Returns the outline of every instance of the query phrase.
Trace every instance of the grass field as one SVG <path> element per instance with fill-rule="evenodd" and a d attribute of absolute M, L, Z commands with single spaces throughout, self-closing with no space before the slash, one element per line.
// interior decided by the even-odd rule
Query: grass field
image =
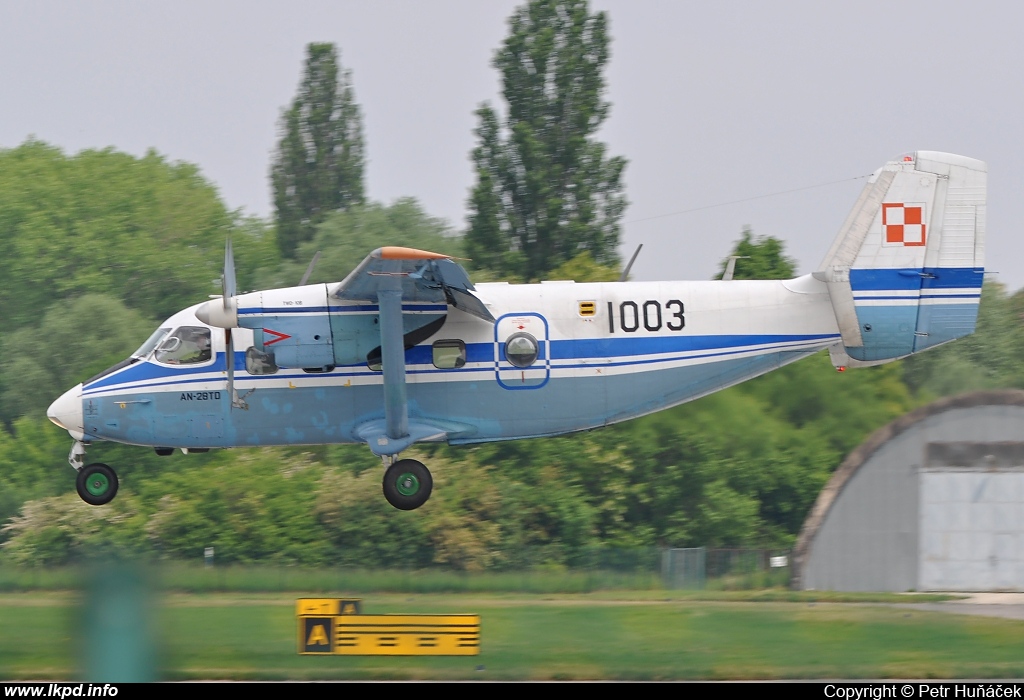
<path fill-rule="evenodd" d="M 378 594 L 362 596 L 365 613 L 480 613 L 482 626 L 481 654 L 468 657 L 347 657 L 301 656 L 296 653 L 295 593 L 165 594 L 154 611 L 160 651 L 161 679 L 760 679 L 791 678 L 1024 678 L 1024 622 L 928 612 L 882 603 L 774 602 L 755 592 L 731 596 L 648 591 L 584 594 Z M 0 594 L 0 679 L 82 679 L 77 651 L 83 641 L 75 631 L 82 596 L 58 591 Z"/>

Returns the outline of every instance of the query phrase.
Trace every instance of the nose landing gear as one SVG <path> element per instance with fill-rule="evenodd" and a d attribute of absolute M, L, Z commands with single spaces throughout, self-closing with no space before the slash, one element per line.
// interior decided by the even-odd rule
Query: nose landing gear
<path fill-rule="evenodd" d="M 115 472 L 108 465 L 101 463 L 93 463 L 82 468 L 78 473 L 76 480 L 76 488 L 79 495 L 86 503 L 97 506 L 109 503 L 116 495 L 119 485 L 118 479 Z"/>
<path fill-rule="evenodd" d="M 73 445 L 69 454 L 68 460 L 71 466 L 77 471 L 76 484 L 76 489 L 80 497 L 88 504 L 97 506 L 107 504 L 116 496 L 119 486 L 119 482 L 116 474 L 112 468 L 102 463 L 95 463 L 84 466 L 86 443 L 76 440 Z"/>

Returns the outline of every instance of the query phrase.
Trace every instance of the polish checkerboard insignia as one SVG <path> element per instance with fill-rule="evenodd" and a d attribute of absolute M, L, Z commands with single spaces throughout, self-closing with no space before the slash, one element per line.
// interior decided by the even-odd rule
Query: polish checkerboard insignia
<path fill-rule="evenodd" d="M 925 204 L 921 203 L 882 203 L 882 226 L 885 245 L 918 246 L 926 246 L 926 225 L 924 221 Z"/>

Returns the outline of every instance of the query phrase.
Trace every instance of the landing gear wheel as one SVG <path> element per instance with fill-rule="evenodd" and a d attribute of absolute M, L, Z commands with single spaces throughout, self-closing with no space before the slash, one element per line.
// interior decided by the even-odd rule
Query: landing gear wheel
<path fill-rule="evenodd" d="M 386 499 L 394 507 L 401 510 L 413 510 L 423 505 L 428 499 L 432 490 L 432 478 L 426 467 L 420 462 L 410 459 L 403 459 L 392 464 L 385 472 L 383 483 L 383 491 Z"/>
<path fill-rule="evenodd" d="M 76 481 L 76 486 L 79 496 L 88 504 L 97 506 L 109 503 L 115 496 L 118 490 L 119 484 L 116 474 L 108 465 L 101 463 L 93 463 L 82 468 L 78 473 Z"/>

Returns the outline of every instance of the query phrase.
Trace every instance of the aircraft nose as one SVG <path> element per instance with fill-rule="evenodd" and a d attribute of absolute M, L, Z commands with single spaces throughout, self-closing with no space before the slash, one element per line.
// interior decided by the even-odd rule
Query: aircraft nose
<path fill-rule="evenodd" d="M 47 411 L 47 416 L 52 422 L 68 431 L 75 439 L 81 439 L 84 434 L 84 419 L 82 401 L 82 384 L 78 384 L 64 393 L 50 405 Z"/>

